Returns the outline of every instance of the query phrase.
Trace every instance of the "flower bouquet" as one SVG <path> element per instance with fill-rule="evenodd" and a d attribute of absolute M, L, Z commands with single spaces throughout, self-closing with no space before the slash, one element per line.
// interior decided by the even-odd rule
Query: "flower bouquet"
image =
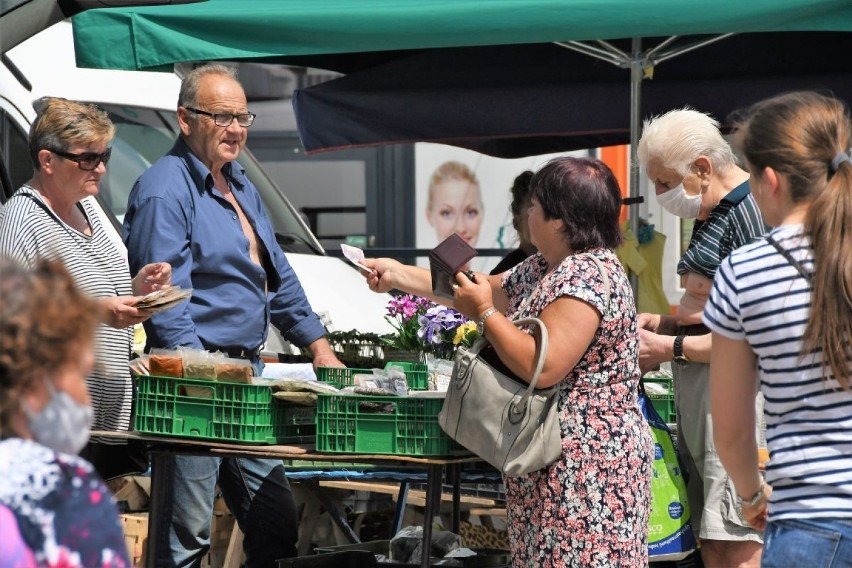
<path fill-rule="evenodd" d="M 414 351 L 424 355 L 429 352 L 440 359 L 451 359 L 456 346 L 461 345 L 470 346 L 479 335 L 475 323 L 468 320 L 460 313 L 452 309 L 437 304 L 427 299 L 409 294 L 406 294 L 392 299 L 387 306 L 386 320 L 394 327 L 397 333 L 384 339 L 389 348 L 402 351 Z M 386 360 L 391 360 L 386 352 Z"/>

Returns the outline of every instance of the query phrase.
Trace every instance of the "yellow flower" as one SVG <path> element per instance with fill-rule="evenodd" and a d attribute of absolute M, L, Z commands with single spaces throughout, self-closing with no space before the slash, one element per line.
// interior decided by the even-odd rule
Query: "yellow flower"
<path fill-rule="evenodd" d="M 459 345 L 463 341 L 464 341 L 467 335 L 472 332 L 476 332 L 476 325 L 473 321 L 468 321 L 457 328 L 453 341 L 453 345 Z"/>

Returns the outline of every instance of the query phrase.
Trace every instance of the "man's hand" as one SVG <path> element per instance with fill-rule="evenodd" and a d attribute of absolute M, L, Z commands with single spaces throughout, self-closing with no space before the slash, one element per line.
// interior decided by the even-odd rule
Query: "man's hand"
<path fill-rule="evenodd" d="M 336 356 L 327 339 L 323 337 L 311 343 L 308 347 L 313 357 L 313 366 L 315 371 L 319 367 L 346 367 Z"/>
<path fill-rule="evenodd" d="M 639 358 L 640 370 L 643 375 L 646 373 L 659 367 L 660 363 L 671 360 L 673 356 L 672 349 L 673 337 L 668 335 L 661 335 L 640 327 L 639 332 L 640 345 L 639 343 Z"/>

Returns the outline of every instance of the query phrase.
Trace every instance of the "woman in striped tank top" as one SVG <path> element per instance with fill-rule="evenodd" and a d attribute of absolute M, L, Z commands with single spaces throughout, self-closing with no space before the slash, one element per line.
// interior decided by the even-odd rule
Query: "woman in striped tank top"
<path fill-rule="evenodd" d="M 771 568 L 785 566 L 835 567 L 852 565 L 852 395 L 850 391 L 852 322 L 852 165 L 849 154 L 852 133 L 848 111 L 841 101 L 812 92 L 795 92 L 768 99 L 753 106 L 737 130 L 737 142 L 747 162 L 752 190 L 765 221 L 774 228 L 765 238 L 734 251 L 719 269 L 703 319 L 712 332 L 710 392 L 716 449 L 736 486 L 740 513 L 753 527 L 766 530 L 762 566 Z M 764 394 L 767 439 L 770 456 L 764 479 L 759 470 L 757 446 L 750 427 L 754 422 L 754 398 L 758 390 Z"/>

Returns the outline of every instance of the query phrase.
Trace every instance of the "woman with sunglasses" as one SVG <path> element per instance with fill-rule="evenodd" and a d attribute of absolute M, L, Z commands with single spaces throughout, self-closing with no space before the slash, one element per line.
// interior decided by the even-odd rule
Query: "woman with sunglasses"
<path fill-rule="evenodd" d="M 28 266 L 34 266 L 39 259 L 62 259 L 80 289 L 97 300 L 105 309 L 106 319 L 98 328 L 95 342 L 96 364 L 87 381 L 94 408 L 93 430 L 129 430 L 132 396 L 129 362 L 134 325 L 147 319 L 151 313 L 135 308 L 138 297 L 170 284 L 171 268 L 167 263 L 153 263 L 142 268 L 135 278 L 131 278 L 125 250 L 107 232 L 91 202 L 98 191 L 101 178 L 105 173 L 115 129 L 106 112 L 94 106 L 60 98 L 46 97 L 35 101 L 36 116 L 29 137 L 29 150 L 34 169 L 33 177 L 14 194 L 0 212 L 0 253 L 14 257 Z M 121 457 L 128 454 L 103 440 L 89 444 L 83 453 L 105 478 L 125 470 Z M 146 464 L 140 464 L 139 469 L 144 471 Z"/>

